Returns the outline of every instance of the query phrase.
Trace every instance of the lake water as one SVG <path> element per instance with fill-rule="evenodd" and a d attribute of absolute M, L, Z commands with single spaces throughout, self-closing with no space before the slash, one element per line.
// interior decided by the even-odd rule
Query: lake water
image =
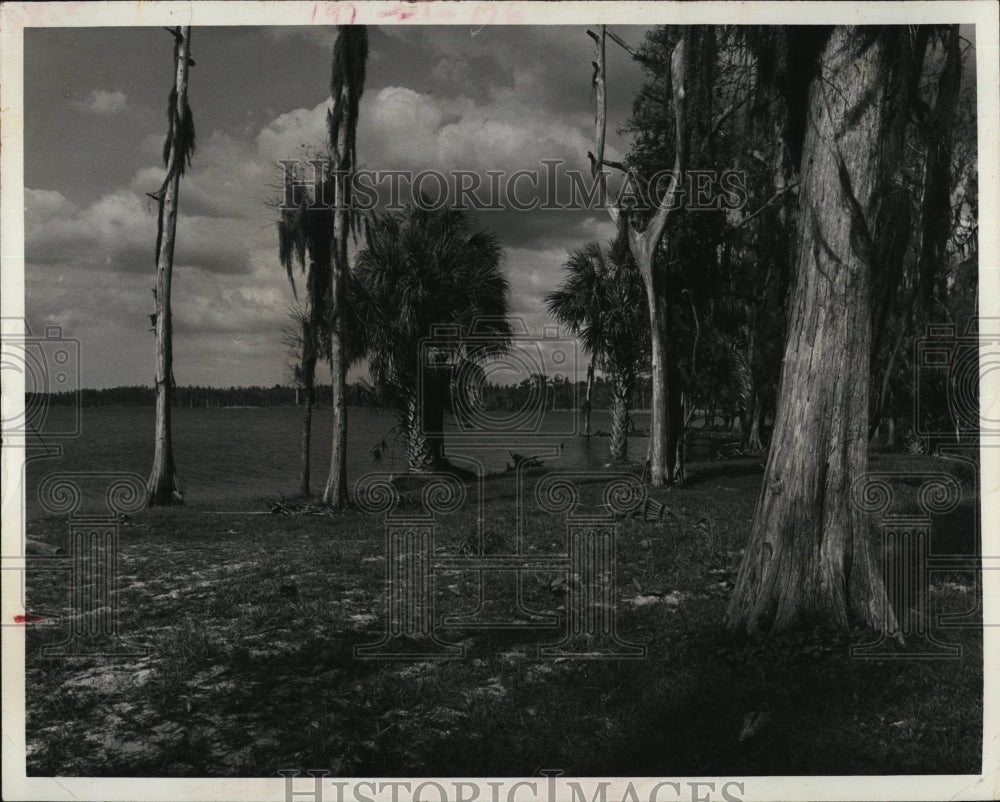
<path fill-rule="evenodd" d="M 301 409 L 290 407 L 173 410 L 173 439 L 175 460 L 187 502 L 193 505 L 292 495 L 298 487 Z M 153 455 L 154 408 L 83 407 L 80 436 L 62 441 L 64 453 L 58 458 L 32 459 L 27 468 L 27 516 L 31 518 L 43 513 L 37 498 L 37 486 L 48 473 L 86 471 L 131 472 L 148 477 Z M 556 410 L 545 415 L 542 431 L 535 435 L 506 437 L 474 452 L 486 471 L 502 470 L 510 460 L 510 449 L 526 454 L 547 444 L 559 449 L 558 456 L 547 458 L 545 462 L 566 469 L 596 468 L 608 462 L 608 437 L 583 438 L 572 434 L 576 413 Z M 394 417 L 389 413 L 359 408 L 349 410 L 348 443 L 348 479 L 350 487 L 364 474 L 374 471 L 406 471 L 405 447 L 401 438 L 392 448 Z M 314 412 L 311 463 L 313 493 L 321 491 L 329 468 L 331 409 L 322 407 Z M 51 407 L 47 413 L 47 425 L 62 431 L 74 412 L 68 407 Z M 386 438 L 390 449 L 381 465 L 374 464 L 369 455 L 373 445 Z M 630 437 L 630 456 L 638 461 L 645 455 L 646 437 Z M 593 412 L 592 431 L 610 429 L 607 412 Z M 456 458 L 461 451 L 454 436 L 445 435 L 446 451 L 451 447 Z M 634 415 L 635 426 L 643 431 L 648 425 L 648 413 Z"/>

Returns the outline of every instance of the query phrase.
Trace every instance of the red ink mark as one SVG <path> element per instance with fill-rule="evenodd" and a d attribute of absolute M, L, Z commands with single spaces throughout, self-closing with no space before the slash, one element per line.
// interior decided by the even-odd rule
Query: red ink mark
<path fill-rule="evenodd" d="M 415 8 L 406 6 L 401 4 L 397 7 L 378 12 L 380 17 L 397 17 L 400 21 L 408 19 L 416 14 L 417 12 Z"/>
<path fill-rule="evenodd" d="M 342 12 L 347 15 L 347 20 L 345 24 L 353 24 L 357 16 L 357 10 L 353 3 L 327 2 L 320 9 L 314 4 L 312 12 L 312 21 L 316 20 L 317 10 L 321 13 L 325 19 L 336 25 L 342 24 L 341 21 Z"/>
<path fill-rule="evenodd" d="M 40 622 L 44 620 L 42 617 L 28 614 L 29 615 L 23 615 L 19 614 L 12 617 L 15 624 L 28 624 Z"/>

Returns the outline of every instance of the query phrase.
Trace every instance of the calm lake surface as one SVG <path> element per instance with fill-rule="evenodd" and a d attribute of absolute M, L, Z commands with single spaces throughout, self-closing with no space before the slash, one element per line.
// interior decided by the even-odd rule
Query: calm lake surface
<path fill-rule="evenodd" d="M 180 409 L 173 410 L 173 441 L 176 463 L 187 502 L 195 506 L 288 496 L 297 491 L 302 409 L 291 407 L 266 408 Z M 153 458 L 154 408 L 87 407 L 82 409 L 81 435 L 63 442 L 63 456 L 31 460 L 27 466 L 26 511 L 29 519 L 44 513 L 37 497 L 38 484 L 50 473 L 87 471 L 132 472 L 147 478 Z M 583 438 L 572 434 L 576 412 L 557 411 L 546 413 L 542 430 L 535 436 L 509 437 L 474 453 L 487 472 L 502 470 L 510 460 L 509 449 L 530 455 L 533 446 L 561 445 L 558 456 L 545 459 L 548 464 L 567 469 L 596 468 L 608 462 L 608 437 Z M 391 413 L 355 407 L 348 412 L 348 480 L 351 487 L 362 475 L 374 471 L 406 472 L 405 447 L 401 438 L 393 445 L 395 419 Z M 331 409 L 322 407 L 314 412 L 311 463 L 313 493 L 321 492 L 329 466 Z M 46 418 L 54 426 L 70 419 L 74 411 L 67 407 L 51 407 Z M 638 461 L 645 453 L 647 439 L 636 435 L 629 440 L 630 457 Z M 385 460 L 378 466 L 369 457 L 372 447 L 385 438 L 389 448 Z M 594 411 L 591 431 L 608 430 L 611 425 L 606 411 Z M 638 413 L 633 417 L 637 429 L 646 430 L 649 414 Z M 446 436 L 446 453 L 451 441 L 457 463 L 472 468 L 460 459 L 454 436 Z"/>

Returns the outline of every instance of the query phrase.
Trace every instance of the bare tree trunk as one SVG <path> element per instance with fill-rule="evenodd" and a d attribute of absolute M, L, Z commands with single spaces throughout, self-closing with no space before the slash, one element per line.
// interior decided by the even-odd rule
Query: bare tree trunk
<path fill-rule="evenodd" d="M 156 344 L 156 407 L 154 456 L 152 469 L 147 484 L 147 502 L 149 506 L 166 505 L 183 501 L 172 450 L 171 412 L 173 400 L 171 284 L 175 241 L 180 176 L 184 157 L 182 140 L 183 122 L 187 113 L 187 90 L 190 59 L 190 27 L 182 27 L 175 48 L 175 82 L 172 97 L 174 103 L 173 118 L 166 170 L 167 178 L 158 198 L 160 209 L 158 238 L 155 328 Z"/>
<path fill-rule="evenodd" d="M 752 413 L 750 424 L 749 432 L 746 439 L 746 445 L 745 450 L 755 453 L 763 450 L 763 446 L 760 435 L 763 413 L 762 403 L 759 395 L 755 391 L 753 399 Z"/>
<path fill-rule="evenodd" d="M 314 403 L 314 387 L 311 380 L 304 389 L 304 405 L 302 427 L 301 452 L 301 464 L 299 494 L 303 496 L 311 496 L 311 471 L 310 467 L 311 451 L 311 433 L 312 415 Z"/>
<path fill-rule="evenodd" d="M 821 72 L 811 83 L 808 106 L 808 126 L 802 160 L 802 187 L 797 271 L 770 455 L 749 539 L 727 615 L 728 625 L 754 634 L 813 622 L 845 627 L 853 619 L 878 629 L 893 621 L 885 589 L 870 554 L 868 522 L 851 500 L 852 483 L 867 470 L 867 432 L 871 321 L 871 241 L 865 220 L 872 220 L 885 116 L 882 102 L 887 70 L 885 30 L 875 33 L 863 27 L 835 27 L 822 52 Z"/>
<path fill-rule="evenodd" d="M 668 349 L 666 277 L 656 267 L 656 254 L 669 216 L 675 205 L 683 166 L 685 73 L 685 38 L 682 38 L 671 55 L 671 90 L 676 123 L 675 160 L 669 185 L 662 199 L 642 231 L 635 230 L 624 213 L 615 206 L 609 206 L 608 211 L 615 223 L 627 233 L 630 252 L 635 260 L 646 289 L 651 324 L 652 394 L 650 401 L 650 436 L 648 449 L 649 479 L 651 486 L 661 486 L 670 481 L 674 472 L 675 452 L 670 438 L 669 405 L 671 389 L 668 383 L 667 369 Z M 605 84 L 605 46 L 606 28 L 602 25 L 600 35 L 588 32 L 596 42 L 594 83 L 596 108 L 595 123 L 595 146 L 598 152 L 592 160 L 592 173 L 601 181 L 605 180 L 602 170 L 607 116 Z"/>
<path fill-rule="evenodd" d="M 349 501 L 346 472 L 347 418 L 346 393 L 346 360 L 344 350 L 344 277 L 343 272 L 346 267 L 347 212 L 337 209 L 335 213 L 334 238 L 335 248 L 343 242 L 344 257 L 340 265 L 334 260 L 331 281 L 332 304 L 331 309 L 332 321 L 330 339 L 330 355 L 332 394 L 332 444 L 330 469 L 323 495 L 323 504 L 337 508 L 346 506 Z M 337 184 L 342 186 L 343 178 L 338 178 Z M 344 197 L 338 193 L 338 198 Z"/>
<path fill-rule="evenodd" d="M 665 469 L 667 478 L 672 484 L 682 485 L 685 481 L 685 440 L 686 418 L 684 400 L 684 395 L 680 389 L 682 383 L 677 356 L 673 349 L 668 349 L 667 384 L 667 422 L 666 433 L 667 449 Z"/>
<path fill-rule="evenodd" d="M 648 457 L 650 468 L 649 482 L 653 486 L 663 486 L 669 479 L 668 457 L 670 449 L 669 435 L 670 431 L 668 410 L 669 388 L 667 375 L 668 353 L 667 341 L 668 335 L 665 305 L 665 293 L 658 292 L 652 286 L 659 281 L 653 273 L 653 255 L 640 252 L 642 259 L 637 258 L 637 263 L 647 289 L 646 293 L 651 325 L 651 388 Z"/>

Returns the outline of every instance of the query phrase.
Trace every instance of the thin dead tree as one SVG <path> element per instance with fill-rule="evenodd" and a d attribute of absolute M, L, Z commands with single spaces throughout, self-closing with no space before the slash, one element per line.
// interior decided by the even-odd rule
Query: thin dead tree
<path fill-rule="evenodd" d="M 156 407 L 154 460 L 147 486 L 147 505 L 152 506 L 184 502 L 172 452 L 171 412 L 174 383 L 172 365 L 171 283 L 176 231 L 179 180 L 190 161 L 195 145 L 195 135 L 192 115 L 187 100 L 188 72 L 194 62 L 190 57 L 191 28 L 187 26 L 168 30 L 175 37 L 174 54 L 175 78 L 168 105 L 168 134 L 164 147 L 165 177 L 159 191 L 148 194 L 158 203 L 158 222 L 156 246 L 157 283 L 154 290 L 155 312 L 152 318 L 156 339 Z"/>
<path fill-rule="evenodd" d="M 648 459 L 650 467 L 650 484 L 660 486 L 673 480 L 676 455 L 671 438 L 669 409 L 670 393 L 679 391 L 669 386 L 668 343 L 668 291 L 665 265 L 656 265 L 656 258 L 670 214 L 676 207 L 684 162 L 685 33 L 676 46 L 671 57 L 670 89 L 675 117 L 675 160 L 668 185 L 655 210 L 642 229 L 634 227 L 627 211 L 620 206 L 621 195 L 606 209 L 620 231 L 626 235 L 629 249 L 639 269 L 646 291 L 651 333 L 652 393 L 650 405 L 650 438 Z M 607 119 L 606 70 L 606 26 L 601 26 L 600 33 L 588 32 L 595 42 L 594 82 L 596 111 L 595 118 L 595 154 L 589 154 L 593 178 L 605 186 L 606 176 L 602 168 L 606 165 L 626 172 L 625 190 L 636 177 L 622 164 L 604 159 Z M 634 50 L 624 48 L 636 58 Z M 618 37 L 612 36 L 613 40 L 622 44 Z"/>
<path fill-rule="evenodd" d="M 313 324 L 313 316 L 306 303 L 300 302 L 289 308 L 287 321 L 282 330 L 282 342 L 286 349 L 290 371 L 296 393 L 296 407 L 299 402 L 299 393 L 301 389 L 303 411 L 300 454 L 299 496 L 311 497 L 311 474 L 310 470 L 312 418 L 315 401 L 315 370 L 318 359 L 318 335 Z"/>

